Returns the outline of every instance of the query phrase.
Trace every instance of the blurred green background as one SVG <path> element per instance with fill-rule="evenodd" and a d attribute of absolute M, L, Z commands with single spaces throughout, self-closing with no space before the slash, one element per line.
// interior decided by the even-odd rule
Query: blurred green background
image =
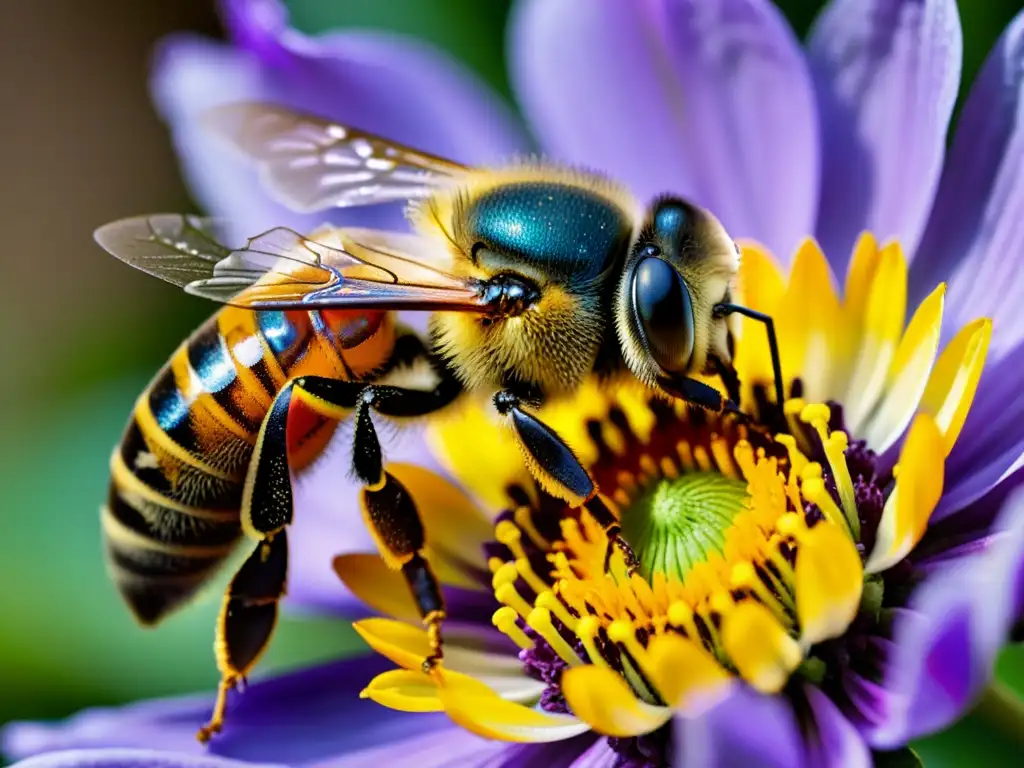
<path fill-rule="evenodd" d="M 91 243 L 92 228 L 113 218 L 145 211 L 191 209 L 164 130 L 149 104 L 146 88 L 149 52 L 156 39 L 178 29 L 222 36 L 211 1 L 184 0 L 168 3 L 5 0 L 0 36 L 0 94 L 5 107 L 0 136 L 0 210 L 5 250 L 0 259 L 0 334 L 5 346 L 0 385 L 0 515 L 0 720 L 60 717 L 85 706 L 212 688 L 216 680 L 210 638 L 218 600 L 210 597 L 150 633 L 136 628 L 103 575 L 96 512 L 105 492 L 107 460 L 135 397 L 173 348 L 209 312 L 209 306 L 121 266 Z M 381 28 L 416 35 L 451 51 L 508 97 L 502 52 L 507 0 L 389 0 L 370 4 L 355 0 L 291 0 L 294 25 L 310 33 L 345 26 Z M 1009 764 L 1020 762 L 1022 738 L 984 707 L 961 724 L 918 745 L 928 765 Z M 329 620 L 287 620 L 262 669 L 288 667 L 335 655 L 358 644 L 349 629 Z M 965 0 L 960 3 L 965 35 L 965 83 L 969 83 L 997 35 L 1022 4 L 1008 0 Z M 1004 652 L 999 674 L 1007 686 L 1024 693 L 1024 650 L 1016 648 Z M 778 2 L 802 36 L 821 4 L 811 0 Z"/>

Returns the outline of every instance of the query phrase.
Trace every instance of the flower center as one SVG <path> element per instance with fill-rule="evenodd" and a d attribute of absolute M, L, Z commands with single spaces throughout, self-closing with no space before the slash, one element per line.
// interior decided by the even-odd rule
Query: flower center
<path fill-rule="evenodd" d="M 623 511 L 621 523 L 625 538 L 632 547 L 640 562 L 639 572 L 649 582 L 656 572 L 683 581 L 697 563 L 705 561 L 712 552 L 722 553 L 725 542 L 725 532 L 732 524 L 748 497 L 746 483 L 714 472 L 698 472 L 662 478 L 653 483 Z"/>

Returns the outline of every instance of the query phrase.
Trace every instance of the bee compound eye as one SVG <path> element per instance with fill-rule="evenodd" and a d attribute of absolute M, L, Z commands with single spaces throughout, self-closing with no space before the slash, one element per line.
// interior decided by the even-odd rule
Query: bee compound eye
<path fill-rule="evenodd" d="M 679 373 L 686 370 L 693 352 L 694 344 L 694 320 L 692 304 L 688 288 L 679 272 L 667 262 L 658 258 L 645 257 L 640 261 L 634 271 L 632 281 L 632 300 L 638 328 L 647 350 L 666 373 Z"/>

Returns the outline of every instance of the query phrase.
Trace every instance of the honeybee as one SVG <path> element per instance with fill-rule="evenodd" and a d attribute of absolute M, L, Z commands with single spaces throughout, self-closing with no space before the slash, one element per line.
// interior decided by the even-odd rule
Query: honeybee
<path fill-rule="evenodd" d="M 585 507 L 633 564 L 615 513 L 570 448 L 530 408 L 573 392 L 588 375 L 634 376 L 656 393 L 715 411 L 737 410 L 739 386 L 731 365 L 731 318 L 738 312 L 765 323 L 773 355 L 777 403 L 782 403 L 782 381 L 772 320 L 731 302 L 740 251 L 713 214 L 679 197 L 664 196 L 644 210 L 624 188 L 599 174 L 543 163 L 473 169 L 324 119 L 265 104 L 235 104 L 212 109 L 204 122 L 259 168 L 262 183 L 280 202 L 301 213 L 406 200 L 411 233 L 325 226 L 307 235 L 277 227 L 230 248 L 214 220 L 175 214 L 142 216 L 109 223 L 94 234 L 100 246 L 128 264 L 224 306 L 181 345 L 140 398 L 111 464 L 112 480 L 102 522 L 110 574 L 141 623 L 153 624 L 194 595 L 246 534 L 258 542 L 229 585 L 217 622 L 215 647 L 221 679 L 214 713 L 198 736 L 203 742 L 222 727 L 228 692 L 245 677 L 269 642 L 287 581 L 287 530 L 293 514 L 291 475 L 319 456 L 340 419 L 352 420 L 352 470 L 362 485 L 360 507 L 385 561 L 404 574 L 423 617 L 433 652 L 423 666 L 428 673 L 442 661 L 445 609 L 439 585 L 424 555 L 424 533 L 413 497 L 386 468 L 372 415 L 397 419 L 428 417 L 470 392 L 487 392 L 509 424 L 540 487 L 574 506 Z M 430 311 L 427 340 L 397 320 L 396 310 Z M 411 369 L 429 370 L 431 380 L 414 387 L 399 382 Z M 694 376 L 720 374 L 728 396 Z"/>

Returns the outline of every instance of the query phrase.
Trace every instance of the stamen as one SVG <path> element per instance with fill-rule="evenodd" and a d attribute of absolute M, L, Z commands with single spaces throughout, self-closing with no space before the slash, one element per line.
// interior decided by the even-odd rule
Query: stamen
<path fill-rule="evenodd" d="M 530 587 L 538 595 L 547 590 L 549 585 L 536 574 L 529 559 L 525 557 L 521 557 L 514 562 L 518 573 Z"/>
<path fill-rule="evenodd" d="M 801 398 L 794 398 L 787 401 L 784 406 L 784 413 L 792 435 L 801 443 L 801 449 L 809 453 L 810 446 L 804 434 L 803 427 L 799 417 L 806 404 Z"/>
<path fill-rule="evenodd" d="M 813 463 L 805 467 L 801 488 L 805 498 L 819 507 L 826 520 L 842 529 L 849 529 L 849 525 L 847 520 L 828 492 L 822 479 L 820 465 Z"/>
<path fill-rule="evenodd" d="M 712 465 L 711 460 L 705 448 L 701 445 L 697 445 L 693 449 L 694 458 L 699 469 L 704 472 L 712 471 Z"/>
<path fill-rule="evenodd" d="M 600 630 L 600 622 L 595 616 L 584 616 L 578 623 L 575 631 L 577 636 L 582 643 L 587 653 L 590 662 L 606 668 L 613 669 L 597 647 L 596 643 L 596 639 Z"/>
<path fill-rule="evenodd" d="M 854 488 L 845 457 L 845 452 L 848 446 L 848 438 L 845 432 L 839 431 L 829 433 L 828 426 L 830 411 L 827 405 L 820 404 L 806 406 L 801 415 L 802 420 L 812 425 L 818 434 L 823 446 L 842 505 L 846 521 L 855 541 L 860 538 L 860 527 Z"/>
<path fill-rule="evenodd" d="M 546 590 L 539 593 L 535 603 L 537 607 L 545 608 L 550 611 L 571 631 L 576 632 L 580 620 L 573 616 L 568 610 L 563 602 L 550 590 Z"/>
<path fill-rule="evenodd" d="M 691 447 L 689 443 L 685 441 L 681 441 L 676 445 L 676 450 L 681 464 L 684 469 L 688 471 L 693 471 L 696 467 Z"/>
<path fill-rule="evenodd" d="M 496 610 L 492 617 L 492 624 L 500 631 L 507 636 L 522 649 L 528 651 L 534 648 L 535 644 L 518 625 L 518 615 L 513 608 L 505 606 Z"/>
<path fill-rule="evenodd" d="M 498 578 L 503 572 L 507 573 L 505 565 L 494 578 L 495 586 L 494 593 L 497 600 L 501 603 L 513 609 L 524 619 L 530 614 L 532 607 L 517 591 L 514 582 L 518 574 L 514 563 L 506 563 L 511 569 L 513 576 L 512 580 L 502 579 L 499 583 Z"/>
<path fill-rule="evenodd" d="M 495 537 L 498 542 L 506 546 L 512 553 L 515 558 L 520 559 L 526 559 L 526 554 L 521 543 L 521 537 L 522 533 L 519 527 L 513 522 L 506 520 L 501 520 L 495 527 Z"/>
<path fill-rule="evenodd" d="M 737 471 L 729 451 L 728 443 L 720 436 L 714 435 L 711 440 L 711 445 L 712 453 L 720 471 L 724 475 L 732 479 L 739 479 Z"/>
<path fill-rule="evenodd" d="M 533 522 L 531 509 L 527 506 L 518 506 L 514 512 L 515 521 L 519 528 L 527 533 L 535 545 L 543 550 L 550 549 L 551 544 L 536 528 Z"/>
<path fill-rule="evenodd" d="M 681 630 L 692 640 L 696 642 L 704 642 L 694 621 L 694 614 L 692 608 L 682 601 L 675 601 L 669 605 L 668 613 L 668 621 L 670 625 Z"/>
<path fill-rule="evenodd" d="M 573 666 L 580 666 L 583 662 L 574 650 L 565 640 L 554 626 L 552 620 L 550 611 L 544 608 L 534 608 L 527 617 L 527 624 L 539 634 L 565 662 Z"/>
<path fill-rule="evenodd" d="M 638 695 L 650 702 L 657 701 L 655 693 L 644 678 L 646 674 L 643 670 L 646 665 L 643 660 L 647 655 L 637 639 L 635 630 L 632 624 L 624 620 L 615 620 L 608 626 L 608 633 L 609 639 L 619 645 L 622 657 L 623 674 Z"/>

